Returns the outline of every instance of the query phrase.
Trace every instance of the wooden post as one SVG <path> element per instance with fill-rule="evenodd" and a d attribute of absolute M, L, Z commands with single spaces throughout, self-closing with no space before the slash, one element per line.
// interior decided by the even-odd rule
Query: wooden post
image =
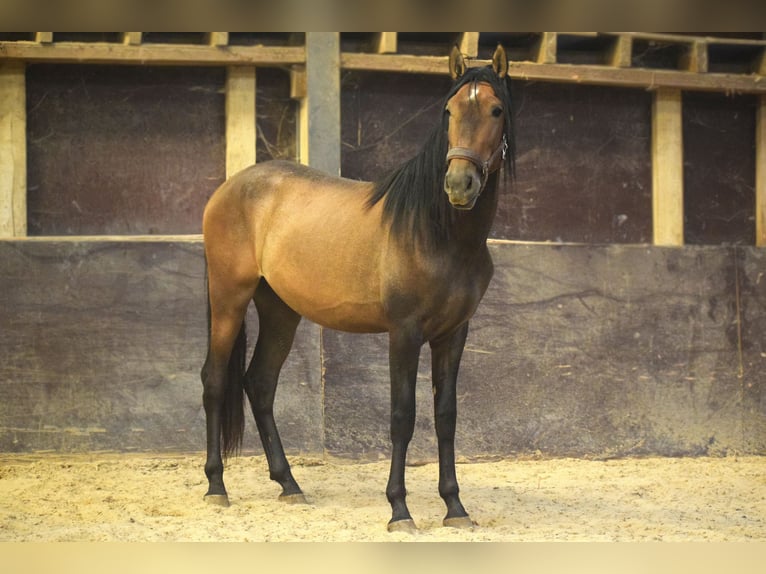
<path fill-rule="evenodd" d="M 470 58 L 475 58 L 478 56 L 479 40 L 480 32 L 462 32 L 460 39 L 460 44 L 459 49 L 464 56 Z"/>
<path fill-rule="evenodd" d="M 229 32 L 208 32 L 207 35 L 208 44 L 211 46 L 227 46 L 229 39 Z"/>
<path fill-rule="evenodd" d="M 755 182 L 756 194 L 755 200 L 756 208 L 756 245 L 761 247 L 766 246 L 766 95 L 760 95 L 758 101 L 756 124 L 756 184 Z"/>
<path fill-rule="evenodd" d="M 381 32 L 376 34 L 373 41 L 374 45 L 374 51 L 379 54 L 388 53 L 397 53 L 398 33 L 396 32 Z"/>
<path fill-rule="evenodd" d="M 684 70 L 697 73 L 707 73 L 708 69 L 708 47 L 706 42 L 702 41 L 695 41 L 686 47 L 685 51 L 681 58 L 681 66 Z"/>
<path fill-rule="evenodd" d="M 543 64 L 552 64 L 557 62 L 557 34 L 554 32 L 543 32 L 535 45 L 535 50 L 534 59 L 536 63 Z"/>
<path fill-rule="evenodd" d="M 306 32 L 306 96 L 300 99 L 300 108 L 298 113 L 299 153 L 300 162 L 334 175 L 340 175 L 340 37 L 338 32 Z"/>
<path fill-rule="evenodd" d="M 228 177 L 256 162 L 256 72 L 255 67 L 249 66 L 232 66 L 227 69 L 226 92 L 226 176 Z"/>
<path fill-rule="evenodd" d="M 142 41 L 142 32 L 123 32 L 123 44 L 127 45 L 136 46 L 141 45 Z"/>
<path fill-rule="evenodd" d="M 0 237 L 22 237 L 27 235 L 27 209 L 26 194 L 27 190 L 26 121 L 25 65 L 19 62 L 0 63 Z"/>
<path fill-rule="evenodd" d="M 684 244 L 683 164 L 682 117 L 682 96 L 680 90 L 663 88 L 655 92 L 653 106 L 652 139 L 653 205 L 653 232 L 654 244 L 663 245 L 680 246 Z"/>
<path fill-rule="evenodd" d="M 630 68 L 632 61 L 632 37 L 621 35 L 615 38 L 614 43 L 609 52 L 608 57 L 608 64 L 615 67 L 624 68 Z"/>

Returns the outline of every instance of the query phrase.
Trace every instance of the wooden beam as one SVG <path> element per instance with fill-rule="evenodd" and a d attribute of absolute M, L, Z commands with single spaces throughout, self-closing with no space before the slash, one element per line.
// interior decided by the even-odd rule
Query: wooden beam
<path fill-rule="evenodd" d="M 552 64 L 557 62 L 557 34 L 554 32 L 543 32 L 535 45 L 534 61 L 539 64 Z"/>
<path fill-rule="evenodd" d="M 298 119 L 299 145 L 299 158 L 301 162 L 333 175 L 340 175 L 340 35 L 336 32 L 306 32 L 306 97 L 301 100 Z"/>
<path fill-rule="evenodd" d="M 123 44 L 128 45 L 136 46 L 141 45 L 143 33 L 141 32 L 123 32 Z"/>
<path fill-rule="evenodd" d="M 756 195 L 755 199 L 756 209 L 756 245 L 760 247 L 766 246 L 766 96 L 761 95 L 759 99 L 757 110 L 756 127 L 756 180 L 755 185 Z"/>
<path fill-rule="evenodd" d="M 762 48 L 756 58 L 753 64 L 753 71 L 754 73 L 762 76 L 766 76 L 766 48 Z"/>
<path fill-rule="evenodd" d="M 682 117 L 682 96 L 680 90 L 660 89 L 655 92 L 652 115 L 653 228 L 654 245 L 680 246 L 684 244 L 683 164 Z"/>
<path fill-rule="evenodd" d="M 27 211 L 26 194 L 27 190 L 26 123 L 25 64 L 17 62 L 0 62 L 0 237 L 24 237 L 27 232 Z"/>
<path fill-rule="evenodd" d="M 463 55 L 469 58 L 475 58 L 478 56 L 479 38 L 480 32 L 462 32 L 460 39 L 460 44 L 459 49 Z"/>
<path fill-rule="evenodd" d="M 419 56 L 399 54 L 393 55 L 354 53 L 346 52 L 341 54 L 341 68 L 349 70 L 357 70 L 377 72 L 392 72 L 422 74 L 449 74 L 448 58 L 444 56 Z"/>
<path fill-rule="evenodd" d="M 290 97 L 297 100 L 304 99 L 307 95 L 306 72 L 305 66 L 294 66 L 290 72 Z"/>
<path fill-rule="evenodd" d="M 229 39 L 229 32 L 208 32 L 207 35 L 208 45 L 216 47 L 227 46 Z"/>
<path fill-rule="evenodd" d="M 625 36 L 619 36 L 614 39 L 614 43 L 609 52 L 608 57 L 608 64 L 615 67 L 622 68 L 630 68 L 632 61 L 632 38 Z"/>
<path fill-rule="evenodd" d="M 521 80 L 557 82 L 650 89 L 666 88 L 699 91 L 766 94 L 766 79 L 756 74 L 731 74 L 717 73 L 699 74 L 676 70 L 636 68 L 616 68 L 609 66 L 557 64 L 544 64 L 522 61 L 509 61 L 509 77 Z M 449 74 L 447 57 L 342 53 L 341 58 L 342 69 L 423 74 Z M 468 67 L 489 65 L 490 60 L 469 60 Z"/>
<path fill-rule="evenodd" d="M 240 65 L 273 66 L 278 67 L 305 63 L 305 50 L 303 46 L 227 46 L 226 50 L 211 46 L 201 45 L 147 44 L 135 45 L 127 45 L 123 43 L 63 43 L 43 44 L 28 42 L 0 42 L 0 53 L 4 58 L 26 60 L 30 62 L 38 61 L 72 63 L 182 65 Z"/>
<path fill-rule="evenodd" d="M 398 48 L 398 36 L 397 32 L 381 32 L 376 34 L 373 41 L 374 45 L 373 47 L 375 52 L 380 54 L 389 53 L 396 53 Z"/>
<path fill-rule="evenodd" d="M 681 68 L 688 71 L 698 73 L 707 73 L 708 69 L 708 47 L 706 42 L 702 41 L 695 41 L 686 48 L 681 58 Z"/>
<path fill-rule="evenodd" d="M 255 67 L 234 66 L 227 68 L 226 93 L 226 176 L 228 177 L 256 162 L 256 71 Z"/>

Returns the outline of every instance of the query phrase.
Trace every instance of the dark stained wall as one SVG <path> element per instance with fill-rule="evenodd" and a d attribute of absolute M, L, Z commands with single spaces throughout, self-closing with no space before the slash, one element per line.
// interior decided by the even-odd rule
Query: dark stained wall
<path fill-rule="evenodd" d="M 28 156 L 28 223 L 30 235 L 200 234 L 201 215 L 208 198 L 225 177 L 225 70 L 220 68 L 52 65 L 30 65 L 27 70 Z M 263 69 L 257 73 L 257 156 L 259 160 L 295 158 L 296 104 L 289 99 L 290 77 L 285 70 Z"/>
<path fill-rule="evenodd" d="M 689 244 L 718 244 L 722 243 L 752 245 L 755 241 L 755 134 L 757 97 L 751 96 L 730 96 L 722 94 L 701 94 L 685 93 L 683 99 L 685 241 Z"/>
<path fill-rule="evenodd" d="M 27 72 L 29 216 L 30 235 L 145 234 L 199 233 L 202 208 L 213 190 L 223 181 L 225 155 L 224 98 L 225 70 L 218 68 L 50 65 L 30 65 Z M 651 241 L 651 92 L 642 90 L 514 81 L 517 158 L 517 181 L 505 187 L 492 237 L 518 240 L 596 243 L 645 243 Z M 754 98 L 703 94 L 684 94 L 686 241 L 691 244 L 754 243 Z M 385 73 L 342 72 L 342 174 L 353 179 L 375 180 L 417 152 L 426 135 L 440 120 L 442 100 L 450 84 L 448 77 Z M 257 156 L 260 160 L 296 157 L 296 102 L 290 99 L 290 77 L 285 69 L 259 69 L 257 77 Z"/>
<path fill-rule="evenodd" d="M 210 68 L 122 67 L 48 64 L 29 66 L 27 72 L 28 148 L 28 215 L 30 235 L 149 234 L 199 233 L 201 210 L 212 191 L 225 178 L 224 97 L 224 70 Z"/>
<path fill-rule="evenodd" d="M 766 283 L 763 279 L 764 256 L 758 248 L 516 245 L 499 243 L 490 245 L 497 272 L 471 326 L 458 387 L 458 453 L 465 457 L 541 453 L 561 456 L 692 455 L 766 452 L 766 386 L 763 336 Z M 0 451 L 75 450 L 203 451 L 204 423 L 199 375 L 206 347 L 202 246 L 200 242 L 48 241 L 0 241 L 0 291 L 3 295 L 0 318 Z M 288 451 L 371 459 L 388 456 L 389 393 L 386 335 L 350 335 L 322 329 L 304 320 L 277 392 L 276 415 Z M 424 346 L 418 380 L 418 416 L 411 461 L 435 459 L 428 346 Z M 259 452 L 258 436 L 250 422 L 244 447 Z M 257 324 L 251 320 L 251 346 L 257 334 Z"/>

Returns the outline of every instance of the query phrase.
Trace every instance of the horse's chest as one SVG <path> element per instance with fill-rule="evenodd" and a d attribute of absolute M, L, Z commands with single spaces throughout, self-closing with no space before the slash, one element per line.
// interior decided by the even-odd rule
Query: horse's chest
<path fill-rule="evenodd" d="M 472 317 L 485 292 L 492 275 L 492 267 L 491 260 L 476 260 L 468 264 L 426 269 L 421 269 L 411 274 L 404 280 L 391 299 L 391 310 L 402 319 L 413 320 L 420 325 L 426 340 L 436 337 L 452 330 Z"/>

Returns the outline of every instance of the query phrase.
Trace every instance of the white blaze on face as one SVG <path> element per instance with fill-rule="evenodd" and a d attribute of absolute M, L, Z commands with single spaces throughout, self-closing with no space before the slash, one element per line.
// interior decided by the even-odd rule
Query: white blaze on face
<path fill-rule="evenodd" d="M 478 84 L 477 82 L 473 82 L 469 90 L 469 102 L 473 103 L 477 103 L 478 93 Z"/>

